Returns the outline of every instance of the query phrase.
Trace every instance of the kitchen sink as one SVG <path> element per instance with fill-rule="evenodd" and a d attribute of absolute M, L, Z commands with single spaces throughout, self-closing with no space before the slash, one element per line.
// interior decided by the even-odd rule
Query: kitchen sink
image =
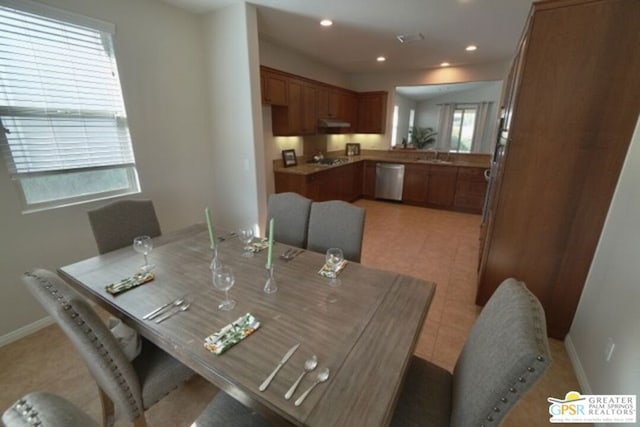
<path fill-rule="evenodd" d="M 416 159 L 415 161 L 420 163 L 433 164 L 450 164 L 454 163 L 452 161 L 437 159 Z"/>

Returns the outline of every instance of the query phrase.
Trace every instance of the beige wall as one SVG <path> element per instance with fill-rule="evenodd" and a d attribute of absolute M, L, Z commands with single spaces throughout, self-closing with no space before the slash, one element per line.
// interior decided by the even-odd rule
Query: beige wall
<path fill-rule="evenodd" d="M 639 119 L 621 174 L 576 314 L 566 343 L 584 393 L 601 394 L 640 394 L 640 310 L 640 185 L 640 123 Z M 605 359 L 605 349 L 608 338 L 614 339 L 615 348 L 609 363 Z"/>
<path fill-rule="evenodd" d="M 142 189 L 141 197 L 153 199 L 163 231 L 173 230 L 203 219 L 203 208 L 213 200 L 211 168 L 208 161 L 211 157 L 208 132 L 209 108 L 207 98 L 202 34 L 200 20 L 197 16 L 154 0 L 119 0 L 97 1 L 75 0 L 46 0 L 45 4 L 116 24 L 115 48 Z M 101 203 L 85 204 L 23 215 L 16 190 L 3 165 L 0 170 L 0 268 L 2 279 L 0 305 L 0 345 L 32 329 L 46 314 L 22 286 L 18 276 L 35 267 L 55 268 L 98 254 L 85 211 Z"/>

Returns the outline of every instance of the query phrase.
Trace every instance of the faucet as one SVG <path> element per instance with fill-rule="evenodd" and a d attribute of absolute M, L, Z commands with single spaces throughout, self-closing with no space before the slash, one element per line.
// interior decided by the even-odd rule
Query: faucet
<path fill-rule="evenodd" d="M 439 160 L 438 159 L 439 152 L 434 148 L 429 148 L 427 151 L 435 153 L 433 155 L 433 160 L 435 161 Z"/>

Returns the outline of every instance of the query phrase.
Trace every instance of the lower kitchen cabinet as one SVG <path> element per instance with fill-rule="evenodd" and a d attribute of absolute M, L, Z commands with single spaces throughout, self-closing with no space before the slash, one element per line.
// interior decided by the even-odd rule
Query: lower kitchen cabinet
<path fill-rule="evenodd" d="M 315 201 L 342 200 L 349 202 L 356 201 L 362 194 L 362 185 L 363 167 L 362 162 L 359 162 L 332 168 L 306 175 L 275 171 L 275 187 L 276 193 L 289 192 L 295 192 Z"/>
<path fill-rule="evenodd" d="M 403 191 L 402 199 L 405 203 L 421 205 L 425 205 L 427 202 L 429 175 L 429 165 L 413 164 L 405 164 Z"/>
<path fill-rule="evenodd" d="M 429 165 L 429 179 L 427 185 L 428 189 L 427 196 L 427 206 L 442 208 L 449 208 L 453 207 L 453 203 L 455 198 L 456 184 L 458 168 L 453 166 L 435 165 Z"/>
<path fill-rule="evenodd" d="M 487 187 L 487 182 L 484 175 L 485 169 L 472 167 L 460 167 L 458 171 L 455 193 L 454 206 L 456 210 L 464 211 L 472 213 L 482 213 Z"/>
<path fill-rule="evenodd" d="M 375 196 L 376 172 L 376 161 L 365 161 L 363 166 L 362 191 L 363 197 L 373 199 Z"/>

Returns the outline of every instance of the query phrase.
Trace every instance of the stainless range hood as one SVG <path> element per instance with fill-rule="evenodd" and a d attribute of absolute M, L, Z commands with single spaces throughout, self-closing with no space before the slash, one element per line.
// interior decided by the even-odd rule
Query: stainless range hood
<path fill-rule="evenodd" d="M 322 128 L 347 128 L 351 126 L 352 125 L 348 122 L 335 119 L 320 119 L 318 122 L 318 126 Z"/>

